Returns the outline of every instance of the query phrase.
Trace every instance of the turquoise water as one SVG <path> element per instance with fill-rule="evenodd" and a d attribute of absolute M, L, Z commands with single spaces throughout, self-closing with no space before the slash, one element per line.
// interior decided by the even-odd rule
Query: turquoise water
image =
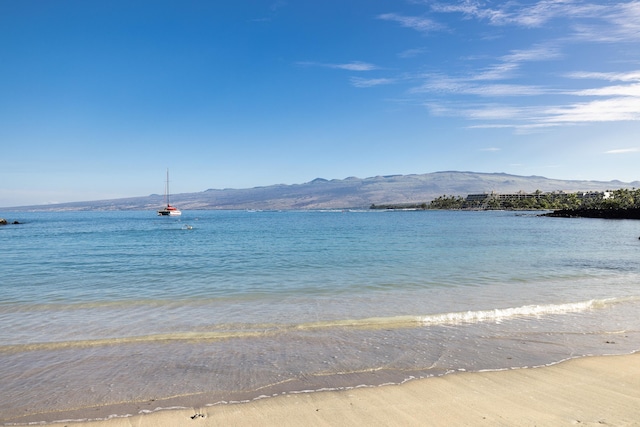
<path fill-rule="evenodd" d="M 544 365 L 583 355 L 626 353 L 640 349 L 640 222 L 539 217 L 527 212 L 369 211 L 285 212 L 187 211 L 179 218 L 157 217 L 154 212 L 78 212 L 46 213 L 2 212 L 0 216 L 22 224 L 0 227 L 3 255 L 0 271 L 0 418 L 5 423 L 125 415 L 164 407 L 229 403 L 294 392 L 381 385 L 465 370 L 482 370 Z"/>

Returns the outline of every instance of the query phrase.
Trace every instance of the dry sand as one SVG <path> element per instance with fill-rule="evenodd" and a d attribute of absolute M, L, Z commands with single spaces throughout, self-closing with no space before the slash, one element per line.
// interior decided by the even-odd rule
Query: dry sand
<path fill-rule="evenodd" d="M 246 426 L 564 426 L 640 426 L 640 354 L 619 356 L 589 357 L 564 362 L 550 367 L 479 373 L 458 373 L 442 377 L 411 381 L 402 385 L 365 388 L 339 392 L 325 392 L 279 396 L 249 403 L 179 410 L 168 410 L 126 418 L 86 423 L 67 423 L 71 426 L 105 427 Z"/>

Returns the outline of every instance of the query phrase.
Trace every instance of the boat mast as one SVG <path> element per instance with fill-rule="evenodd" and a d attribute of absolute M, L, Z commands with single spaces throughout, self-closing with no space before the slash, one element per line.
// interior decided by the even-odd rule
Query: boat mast
<path fill-rule="evenodd" d="M 170 206 L 169 197 L 169 171 L 167 167 L 166 178 L 165 195 L 167 206 Z"/>

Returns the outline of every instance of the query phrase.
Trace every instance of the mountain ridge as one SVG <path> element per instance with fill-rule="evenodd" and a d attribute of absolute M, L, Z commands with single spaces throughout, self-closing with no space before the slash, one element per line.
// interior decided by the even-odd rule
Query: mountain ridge
<path fill-rule="evenodd" d="M 626 182 L 619 181 L 565 180 L 550 179 L 542 176 L 523 176 L 504 173 L 492 173 L 461 171 L 441 171 L 432 173 L 399 175 L 382 175 L 366 178 L 348 177 L 344 179 L 334 179 L 316 178 L 303 184 L 280 184 L 240 189 L 208 189 L 200 192 L 171 194 L 171 203 L 183 210 L 261 209 L 266 210 L 367 208 L 373 204 L 427 203 L 437 197 L 444 195 L 465 196 L 469 194 L 495 192 L 500 193 L 532 192 L 539 190 L 544 192 L 561 191 L 573 192 L 613 190 L 619 188 L 640 188 L 640 181 Z M 111 210 L 156 210 L 164 204 L 164 196 L 157 194 L 145 196 L 92 201 L 16 207 L 10 209 L 36 211 Z"/>

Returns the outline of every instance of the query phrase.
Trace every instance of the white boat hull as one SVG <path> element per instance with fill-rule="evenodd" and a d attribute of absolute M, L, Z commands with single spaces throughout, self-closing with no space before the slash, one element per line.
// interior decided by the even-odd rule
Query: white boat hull
<path fill-rule="evenodd" d="M 179 216 L 181 215 L 181 211 L 176 208 L 172 207 L 170 208 L 163 209 L 158 211 L 158 215 L 161 216 Z"/>

